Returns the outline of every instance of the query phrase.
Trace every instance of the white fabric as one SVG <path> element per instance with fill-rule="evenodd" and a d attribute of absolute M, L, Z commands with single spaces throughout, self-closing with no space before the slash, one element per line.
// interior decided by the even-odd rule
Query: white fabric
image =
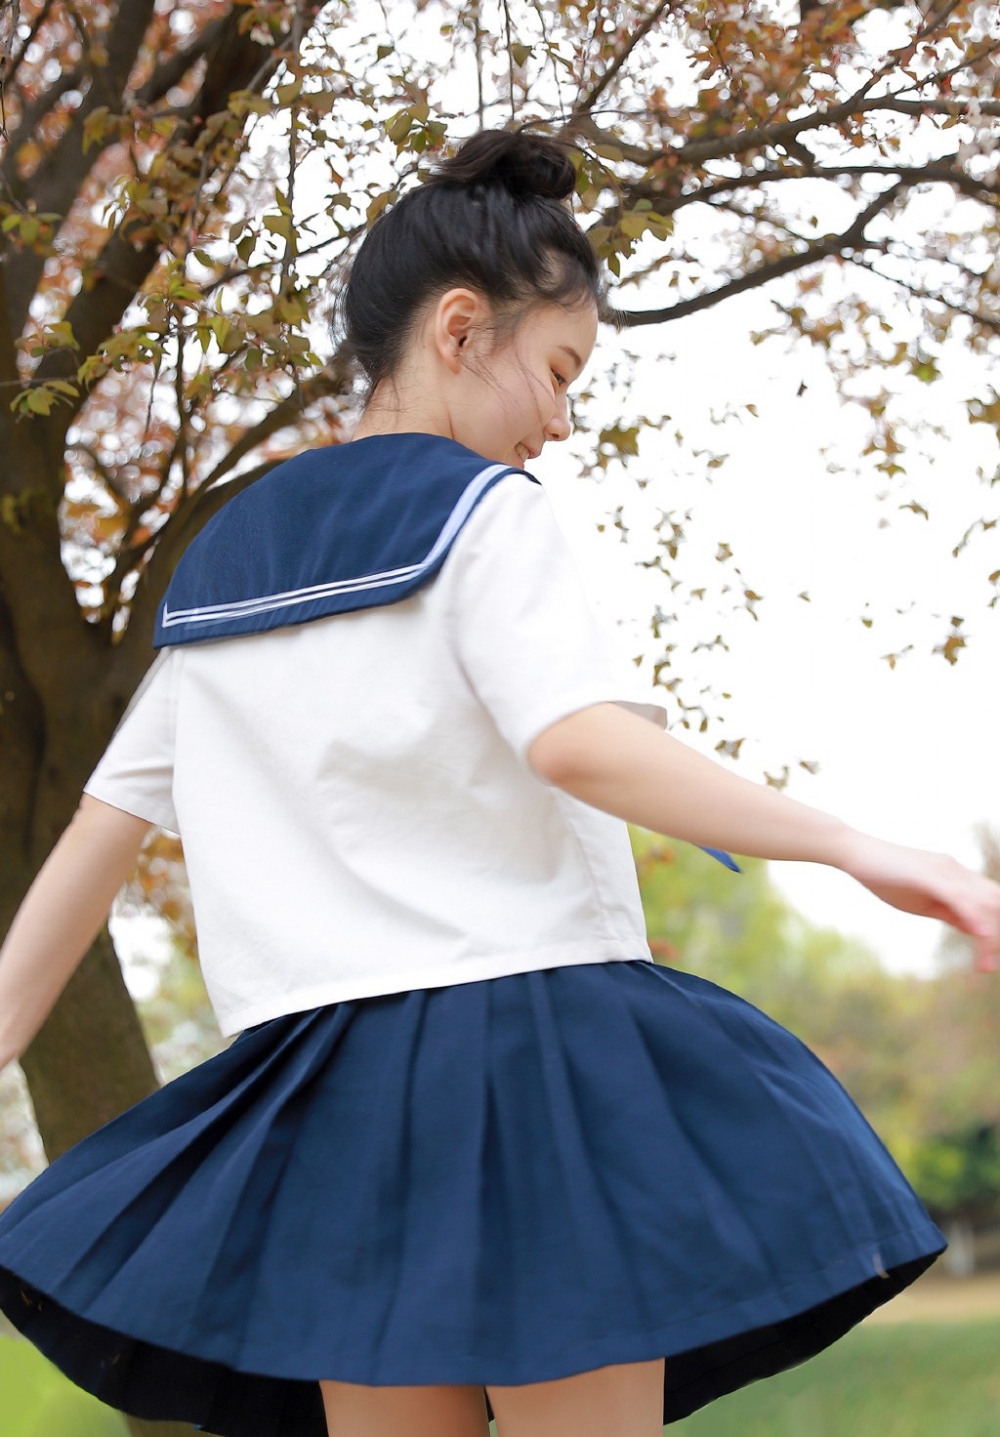
<path fill-rule="evenodd" d="M 565 964 L 650 957 L 627 826 L 536 778 L 525 757 L 532 740 L 557 719 L 597 702 L 620 702 L 662 726 L 667 714 L 593 614 L 544 490 L 516 472 L 498 482 L 475 508 L 435 579 L 402 602 L 248 636 L 168 648 L 154 663 L 84 791 L 182 835 L 206 987 L 224 1035 L 279 1015 L 356 997 L 464 982 Z"/>

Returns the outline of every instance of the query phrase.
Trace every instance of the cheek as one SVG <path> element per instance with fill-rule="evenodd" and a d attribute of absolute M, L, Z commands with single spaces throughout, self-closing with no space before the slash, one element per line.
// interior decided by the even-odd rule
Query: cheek
<path fill-rule="evenodd" d="M 546 371 L 545 375 L 535 372 L 531 373 L 526 389 L 528 400 L 533 415 L 542 425 L 551 419 L 557 407 L 558 401 Z"/>
<path fill-rule="evenodd" d="M 493 382 L 482 389 L 484 407 L 480 412 L 484 417 L 487 412 L 511 430 L 515 440 L 523 439 L 526 430 L 543 427 L 555 414 L 559 403 L 548 376 L 547 366 L 544 370 L 527 360 L 499 364 L 493 372 Z"/>

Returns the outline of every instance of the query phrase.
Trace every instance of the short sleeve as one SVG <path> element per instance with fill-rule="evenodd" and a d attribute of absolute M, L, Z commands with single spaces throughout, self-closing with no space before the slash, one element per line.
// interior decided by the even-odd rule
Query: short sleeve
<path fill-rule="evenodd" d="M 617 702 L 665 728 L 668 714 L 590 607 L 573 556 L 542 487 L 514 473 L 498 482 L 479 503 L 454 544 L 444 569 L 450 586 L 449 611 L 458 658 L 476 694 L 523 763 L 532 741 L 549 726 L 575 711 L 600 702 Z"/>
<path fill-rule="evenodd" d="M 175 833 L 179 832 L 172 796 L 174 741 L 174 650 L 168 649 L 158 656 L 140 683 L 99 763 L 84 787 L 84 793 Z"/>

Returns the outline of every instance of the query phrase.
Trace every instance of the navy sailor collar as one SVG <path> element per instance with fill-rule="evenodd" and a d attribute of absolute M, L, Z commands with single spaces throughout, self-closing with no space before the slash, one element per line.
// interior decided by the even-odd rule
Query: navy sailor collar
<path fill-rule="evenodd" d="M 392 433 L 304 452 L 283 463 L 228 502 L 204 527 L 183 553 L 158 609 L 153 642 L 156 648 L 250 634 L 359 609 L 395 603 L 432 579 L 477 503 L 504 475 L 517 474 L 530 483 L 540 482 L 526 471 L 489 460 L 451 439 L 425 433 Z"/>

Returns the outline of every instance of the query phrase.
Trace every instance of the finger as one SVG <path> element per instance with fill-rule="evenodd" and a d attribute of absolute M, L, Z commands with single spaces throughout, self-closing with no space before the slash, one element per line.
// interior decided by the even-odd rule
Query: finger
<path fill-rule="evenodd" d="M 992 912 L 986 913 L 979 902 L 945 903 L 939 900 L 928 905 L 932 910 L 937 909 L 933 916 L 938 917 L 973 940 L 973 965 L 976 970 L 986 972 L 996 972 L 1000 961 L 1000 926 L 995 919 Z"/>
<path fill-rule="evenodd" d="M 975 938 L 975 966 L 980 971 L 996 971 L 1000 957 L 1000 935 L 992 925 L 987 926 L 979 925 L 978 932 Z"/>

